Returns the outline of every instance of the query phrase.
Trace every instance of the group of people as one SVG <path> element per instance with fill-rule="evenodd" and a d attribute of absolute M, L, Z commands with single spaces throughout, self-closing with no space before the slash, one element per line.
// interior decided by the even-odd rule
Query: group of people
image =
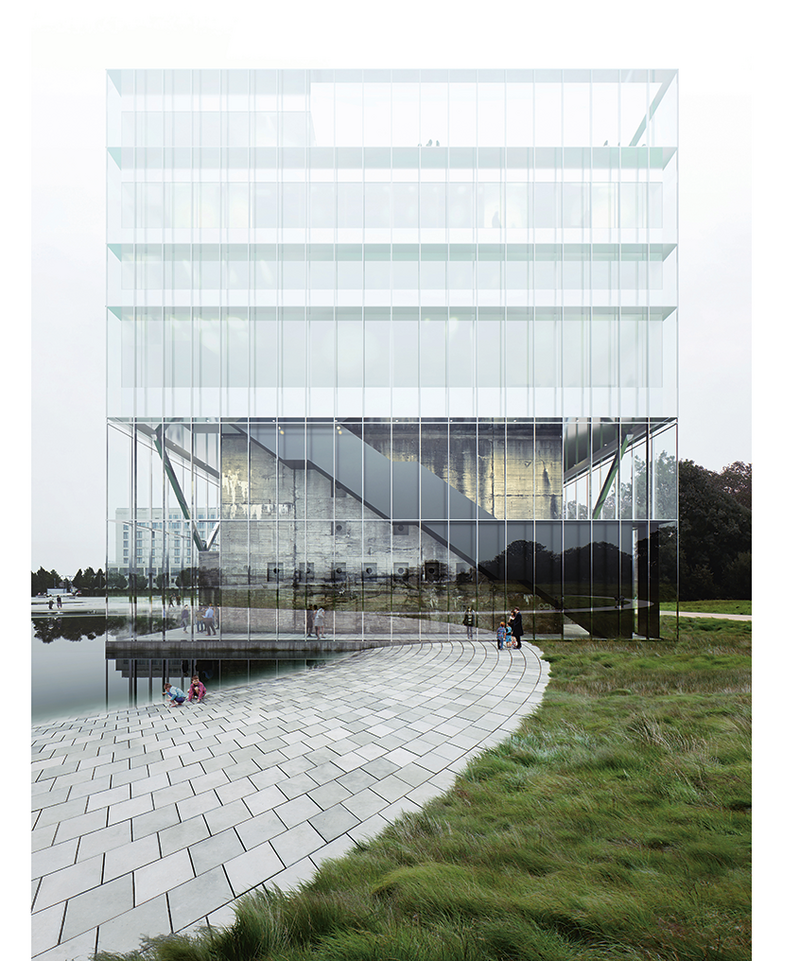
<path fill-rule="evenodd" d="M 216 629 L 218 622 L 215 609 L 210 605 L 200 605 L 197 610 L 195 616 L 195 630 L 199 633 L 205 633 L 216 636 Z M 191 618 L 191 613 L 188 606 L 184 606 L 181 615 L 181 626 L 184 633 L 187 633 Z"/>
<path fill-rule="evenodd" d="M 165 681 L 163 695 L 169 697 L 168 706 L 170 707 L 174 705 L 181 706 L 187 699 L 191 702 L 196 698 L 198 703 L 202 701 L 206 694 L 206 689 L 204 685 L 197 674 L 192 676 L 188 694 L 177 687 Z"/>
<path fill-rule="evenodd" d="M 501 621 L 496 633 L 497 641 L 497 646 L 499 650 L 506 648 L 518 649 L 522 647 L 521 640 L 523 633 L 521 613 L 519 608 L 515 606 L 508 616 L 508 620 Z"/>
<path fill-rule="evenodd" d="M 318 640 L 324 638 L 325 620 L 325 609 L 321 607 L 309 607 L 306 612 L 306 639 L 315 636 Z"/>
<path fill-rule="evenodd" d="M 501 621 L 497 631 L 497 643 L 498 649 L 510 648 L 521 649 L 521 639 L 524 633 L 522 625 L 522 617 L 519 607 L 514 607 L 505 620 Z M 466 627 L 467 640 L 473 640 L 477 624 L 477 614 L 471 605 L 466 609 L 461 623 Z"/>

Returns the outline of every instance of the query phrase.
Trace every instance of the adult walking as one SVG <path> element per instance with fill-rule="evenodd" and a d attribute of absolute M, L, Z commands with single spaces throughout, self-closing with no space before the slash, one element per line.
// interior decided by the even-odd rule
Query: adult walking
<path fill-rule="evenodd" d="M 210 604 L 204 614 L 204 621 L 207 633 L 216 636 L 214 609 Z"/>
<path fill-rule="evenodd" d="M 468 640 L 472 640 L 474 635 L 474 629 L 476 625 L 476 615 L 474 610 L 470 604 L 465 612 L 462 622 L 466 629 L 466 635 Z"/>
<path fill-rule="evenodd" d="M 514 647 L 518 649 L 521 648 L 521 639 L 523 635 L 523 631 L 521 615 L 519 608 L 515 607 L 510 615 L 509 621 L 510 631 L 514 641 Z"/>

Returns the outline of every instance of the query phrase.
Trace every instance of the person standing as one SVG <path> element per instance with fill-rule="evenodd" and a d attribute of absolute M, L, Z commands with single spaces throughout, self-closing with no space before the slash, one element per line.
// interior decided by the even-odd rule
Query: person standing
<path fill-rule="evenodd" d="M 462 622 L 466 629 L 467 640 L 472 640 L 474 635 L 474 629 L 476 625 L 476 616 L 474 610 L 470 604 L 466 610 Z"/>
<path fill-rule="evenodd" d="M 184 607 L 181 613 L 181 624 L 183 632 L 187 632 L 188 627 L 190 619 L 190 612 L 188 606 L 184 606 Z"/>
<path fill-rule="evenodd" d="M 510 616 L 510 623 L 509 621 L 510 631 L 514 640 L 514 647 L 518 649 L 521 648 L 521 639 L 523 635 L 523 631 L 521 613 L 518 607 L 515 607 Z"/>
<path fill-rule="evenodd" d="M 315 608 L 311 606 L 309 606 L 306 611 L 306 638 L 309 638 L 313 636 L 314 632 Z"/>
<path fill-rule="evenodd" d="M 317 639 L 319 640 L 324 637 L 324 618 L 325 612 L 323 607 L 318 607 L 314 616 L 314 627 Z"/>

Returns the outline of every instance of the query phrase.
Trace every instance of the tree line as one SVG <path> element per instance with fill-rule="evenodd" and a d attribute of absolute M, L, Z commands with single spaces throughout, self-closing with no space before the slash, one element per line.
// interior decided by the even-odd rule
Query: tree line
<path fill-rule="evenodd" d="M 55 570 L 48 571 L 41 567 L 35 572 L 31 572 L 31 596 L 36 596 L 53 588 L 65 590 L 79 590 L 91 593 L 104 591 L 106 587 L 106 577 L 101 567 L 95 571 L 91 566 L 80 570 L 71 578 L 63 577 Z"/>
<path fill-rule="evenodd" d="M 752 595 L 752 465 L 739 461 L 732 463 L 719 472 L 708 470 L 690 460 L 681 460 L 679 467 L 679 532 L 678 536 L 679 596 L 684 600 L 724 598 L 731 599 L 750 599 Z"/>

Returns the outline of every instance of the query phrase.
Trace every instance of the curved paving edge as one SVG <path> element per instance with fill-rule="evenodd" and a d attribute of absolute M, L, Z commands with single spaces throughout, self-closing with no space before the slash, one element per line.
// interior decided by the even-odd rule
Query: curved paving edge
<path fill-rule="evenodd" d="M 446 791 L 473 756 L 505 739 L 540 702 L 548 679 L 548 666 L 535 646 L 525 644 L 521 652 L 498 651 L 493 642 L 435 641 L 365 651 L 308 672 L 212 693 L 204 704 L 170 709 L 158 704 L 32 728 L 32 955 L 39 961 L 83 959 L 96 950 L 124 951 L 137 947 L 141 937 L 232 921 L 234 898 L 265 883 L 288 889 L 311 877 L 324 859 L 345 854 L 355 842 L 376 835 L 404 812 L 417 810 L 429 799 Z"/>

